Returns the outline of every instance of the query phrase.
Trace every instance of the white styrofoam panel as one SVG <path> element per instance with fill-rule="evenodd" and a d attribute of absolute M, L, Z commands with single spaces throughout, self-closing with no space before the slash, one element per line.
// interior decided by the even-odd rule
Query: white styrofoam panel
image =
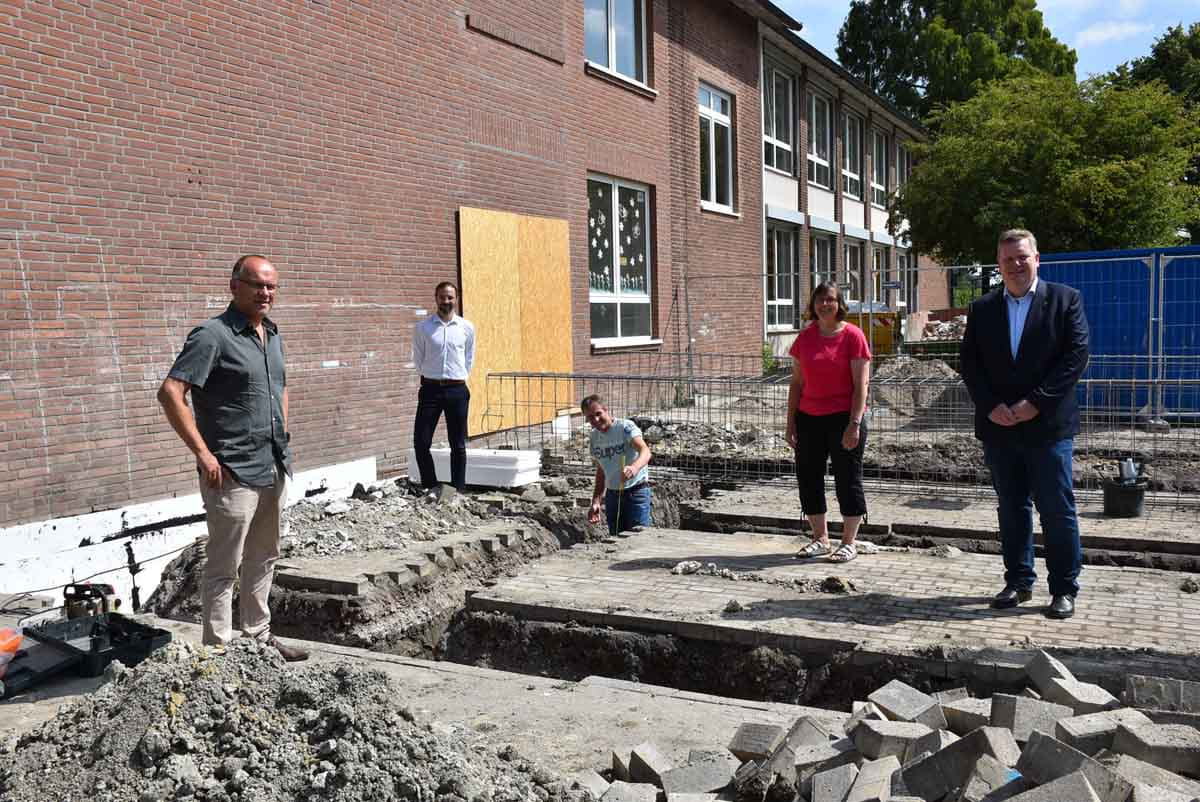
<path fill-rule="evenodd" d="M 476 449 L 468 448 L 467 452 L 466 469 L 466 481 L 467 485 L 499 487 L 518 487 L 538 481 L 540 477 L 540 451 Z M 438 482 L 450 482 L 450 448 L 431 448 Z M 408 468 L 410 478 L 419 482 L 419 472 L 414 449 L 408 449 Z"/>

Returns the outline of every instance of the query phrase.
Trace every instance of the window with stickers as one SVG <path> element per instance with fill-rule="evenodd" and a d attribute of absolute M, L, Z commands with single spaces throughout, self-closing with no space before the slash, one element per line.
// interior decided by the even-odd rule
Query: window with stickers
<path fill-rule="evenodd" d="M 589 299 L 592 342 L 599 344 L 617 344 L 650 340 L 652 326 L 649 212 L 649 190 L 647 186 L 601 176 L 590 176 L 588 180 L 588 235 Z"/>

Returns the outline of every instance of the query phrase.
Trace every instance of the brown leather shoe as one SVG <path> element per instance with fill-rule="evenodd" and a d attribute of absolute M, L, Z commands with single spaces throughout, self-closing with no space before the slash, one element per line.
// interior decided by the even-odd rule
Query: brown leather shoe
<path fill-rule="evenodd" d="M 268 645 L 276 649 L 286 662 L 298 662 L 307 660 L 310 655 L 308 651 L 295 647 L 289 646 L 279 641 L 276 637 L 272 635 L 267 640 Z"/>

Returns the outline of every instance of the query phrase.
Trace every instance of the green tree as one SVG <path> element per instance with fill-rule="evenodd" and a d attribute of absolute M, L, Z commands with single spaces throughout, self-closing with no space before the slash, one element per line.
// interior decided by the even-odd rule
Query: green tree
<path fill-rule="evenodd" d="M 854 0 L 838 36 L 838 59 L 849 71 L 909 115 L 922 120 L 935 109 L 971 98 L 991 81 L 1038 71 L 1060 76 L 1074 75 L 1076 52 L 1053 37 L 1033 0 Z"/>
<path fill-rule="evenodd" d="M 997 232 L 1010 227 L 1028 227 L 1037 234 L 1041 251 L 1069 251 L 1176 244 L 1179 227 L 1200 220 L 1200 190 L 1181 181 L 1200 145 L 1200 116 L 1157 82 L 1123 89 L 1101 80 L 1077 84 L 1073 79 L 1034 75 L 992 83 L 972 99 L 933 114 L 939 135 L 934 141 L 913 147 L 918 164 L 892 207 L 892 221 L 908 218 L 913 248 L 948 264 L 993 262 Z"/>
<path fill-rule="evenodd" d="M 1150 54 L 1118 67 L 1108 78 L 1114 86 L 1126 88 L 1155 81 L 1161 82 L 1193 109 L 1200 108 L 1200 22 L 1194 22 L 1185 30 L 1182 25 L 1175 25 L 1153 43 Z M 1200 186 L 1200 155 L 1194 159 L 1184 180 L 1193 186 Z M 1189 225 L 1191 243 L 1200 243 L 1200 222 Z"/>

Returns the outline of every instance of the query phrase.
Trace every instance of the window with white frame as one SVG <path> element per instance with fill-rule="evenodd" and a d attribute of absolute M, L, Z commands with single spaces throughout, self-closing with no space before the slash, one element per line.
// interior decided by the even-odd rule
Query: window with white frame
<path fill-rule="evenodd" d="M 901 276 L 902 288 L 902 300 L 909 312 L 918 311 L 920 302 L 919 291 L 919 274 L 916 256 L 909 251 L 899 251 L 897 256 L 898 268 Z"/>
<path fill-rule="evenodd" d="M 600 176 L 588 176 L 588 231 L 589 297 L 592 341 L 647 341 L 651 334 L 649 191 L 645 186 Z"/>
<path fill-rule="evenodd" d="M 875 302 L 886 303 L 887 299 L 882 283 L 887 280 L 888 270 L 888 250 L 886 246 L 877 245 L 872 248 L 872 266 L 871 279 L 872 295 L 868 300 Z"/>
<path fill-rule="evenodd" d="M 793 169 L 793 152 L 792 145 L 793 115 L 792 111 L 793 81 L 792 76 L 776 67 L 768 63 L 764 64 L 763 93 L 764 164 L 775 169 L 791 174 Z"/>
<path fill-rule="evenodd" d="M 851 113 L 847 112 L 842 115 L 843 141 L 842 175 L 843 181 L 843 193 L 847 196 L 858 199 L 862 199 L 862 164 L 863 160 L 862 137 L 863 126 L 861 118 Z"/>
<path fill-rule="evenodd" d="M 699 111 L 701 205 L 732 211 L 732 133 L 730 96 L 702 83 L 698 91 Z"/>
<path fill-rule="evenodd" d="M 888 148 L 888 135 L 877 129 L 872 130 L 872 178 L 871 182 L 872 198 L 872 203 L 879 208 L 885 208 L 887 200 Z"/>
<path fill-rule="evenodd" d="M 646 82 L 646 31 L 645 0 L 584 0 L 585 28 L 585 58 L 594 64 L 643 84 Z"/>
<path fill-rule="evenodd" d="M 796 259 L 797 236 L 794 227 L 768 226 L 766 246 L 766 314 L 768 328 L 793 328 L 795 324 L 795 301 L 797 284 Z"/>
<path fill-rule="evenodd" d="M 902 143 L 897 142 L 896 151 L 896 164 L 897 188 L 903 187 L 907 183 L 911 170 L 911 157 L 909 151 Z"/>
<path fill-rule="evenodd" d="M 834 250 L 833 238 L 814 234 L 810 241 L 810 261 L 811 285 L 813 289 L 823 282 L 835 283 L 833 254 Z"/>
<path fill-rule="evenodd" d="M 848 240 L 844 243 L 842 275 L 839 284 L 843 291 L 847 300 L 862 300 L 863 244 L 857 241 Z"/>
<path fill-rule="evenodd" d="M 829 101 L 825 97 L 811 92 L 808 96 L 808 111 L 807 115 L 808 127 L 808 181 L 828 189 L 833 189 L 831 166 L 832 120 Z"/>

